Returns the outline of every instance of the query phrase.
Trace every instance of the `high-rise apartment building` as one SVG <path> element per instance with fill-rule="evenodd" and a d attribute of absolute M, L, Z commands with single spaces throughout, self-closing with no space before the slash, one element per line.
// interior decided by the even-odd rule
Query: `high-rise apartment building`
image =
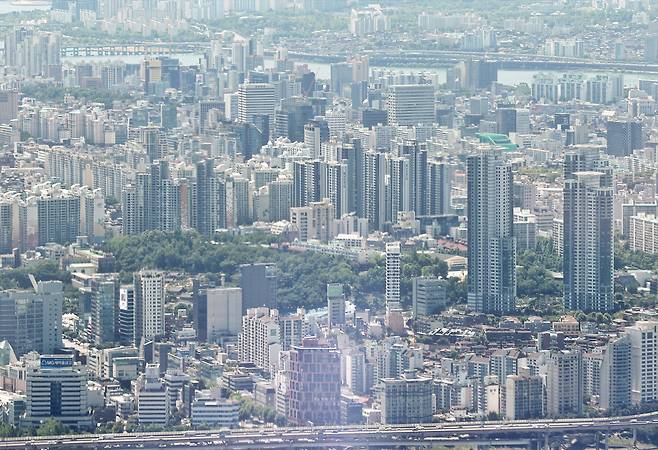
<path fill-rule="evenodd" d="M 630 342 L 631 350 L 631 370 L 630 374 L 631 386 L 631 402 L 635 405 L 646 403 L 655 402 L 658 398 L 658 322 L 640 321 L 625 329 L 625 333 Z"/>
<path fill-rule="evenodd" d="M 303 338 L 308 336 L 310 332 L 310 323 L 303 309 L 298 309 L 296 313 L 291 315 L 279 316 L 278 320 L 279 320 L 281 343 L 281 351 L 288 351 L 294 346 L 301 345 Z"/>
<path fill-rule="evenodd" d="M 409 183 L 411 177 L 409 159 L 401 157 L 393 157 L 387 159 L 388 176 L 386 222 L 396 222 L 399 212 L 411 211 L 411 195 Z"/>
<path fill-rule="evenodd" d="M 629 232 L 628 236 L 629 248 L 634 251 L 638 251 L 653 254 L 658 253 L 658 218 L 654 215 L 648 215 L 641 213 L 629 218 Z"/>
<path fill-rule="evenodd" d="M 238 345 L 239 361 L 253 363 L 269 374 L 274 374 L 278 360 L 278 356 L 281 349 L 281 342 L 278 312 L 276 309 L 270 309 L 262 307 L 256 308 L 248 309 L 246 314 L 242 318 L 242 330 L 238 337 Z"/>
<path fill-rule="evenodd" d="M 392 202 L 397 211 L 413 211 L 418 216 L 428 215 L 429 201 L 428 153 L 426 144 L 415 140 L 404 140 L 398 144 L 397 153 L 399 158 L 392 158 L 391 163 L 401 159 L 404 163 L 393 164 L 395 171 L 390 171 L 389 190 L 393 192 L 397 191 L 396 202 Z M 397 214 L 391 214 L 394 221 Z"/>
<path fill-rule="evenodd" d="M 61 37 L 58 33 L 43 32 L 28 28 L 21 27 L 10 31 L 5 37 L 5 66 L 14 67 L 19 75 L 29 78 L 35 77 L 50 78 L 61 81 L 62 69 L 60 53 Z"/>
<path fill-rule="evenodd" d="M 350 212 L 349 207 L 349 194 L 350 190 L 348 184 L 348 165 L 343 163 L 327 163 L 325 169 L 326 171 L 327 197 L 334 207 L 334 218 L 338 219 Z"/>
<path fill-rule="evenodd" d="M 361 9 L 352 9 L 350 17 L 350 32 L 355 36 L 366 36 L 364 35 L 383 33 L 389 29 L 389 19 L 382 8 L 379 4 L 373 4 Z"/>
<path fill-rule="evenodd" d="M 603 356 L 600 369 L 600 376 L 599 403 L 601 408 L 605 410 L 624 408 L 631 404 L 631 384 L 632 380 L 631 351 L 631 342 L 628 335 L 612 339 L 606 345 L 603 350 Z"/>
<path fill-rule="evenodd" d="M 2 199 L 0 202 L 0 253 L 7 254 L 13 250 L 14 246 L 14 206 L 9 199 Z"/>
<path fill-rule="evenodd" d="M 332 236 L 331 224 L 334 219 L 334 207 L 327 198 L 319 202 L 311 202 L 308 206 L 302 207 L 295 207 L 290 209 L 290 221 L 298 233 L 300 241 L 305 242 L 309 240 L 317 240 L 323 242 L 327 242 Z"/>
<path fill-rule="evenodd" d="M 573 310 L 596 311 L 611 311 L 614 305 L 614 291 L 613 278 L 614 268 L 612 171 L 603 161 L 599 160 L 596 148 L 579 148 L 565 155 L 564 182 L 564 200 L 563 243 L 564 265 L 564 301 L 567 308 Z"/>
<path fill-rule="evenodd" d="M 309 121 L 304 127 L 304 142 L 310 150 L 310 154 L 311 158 L 323 158 L 323 143 L 329 141 L 330 136 L 330 132 L 328 124 L 325 118 L 317 117 L 314 119 Z"/>
<path fill-rule="evenodd" d="M 326 187 L 324 182 L 326 179 L 326 163 L 318 158 L 313 160 L 305 160 L 293 162 L 293 190 L 292 203 L 294 207 L 307 206 L 309 203 L 321 201 L 326 195 Z"/>
<path fill-rule="evenodd" d="M 395 308 L 399 307 L 400 301 L 401 260 L 401 250 L 399 241 L 386 244 L 385 261 L 385 300 L 387 308 Z"/>
<path fill-rule="evenodd" d="M 571 414 L 580 415 L 583 410 L 584 380 L 583 362 L 582 353 L 578 350 L 564 350 L 551 352 L 546 364 L 546 413 L 552 417 L 560 417 Z"/>
<path fill-rule="evenodd" d="M 75 242 L 76 238 L 80 235 L 80 198 L 69 191 L 60 189 L 54 185 L 52 189 L 42 190 L 38 196 L 27 198 L 26 214 L 28 218 L 36 215 L 36 236 L 37 246 L 52 242 L 63 244 Z M 28 232 L 28 242 L 33 240 Z"/>
<path fill-rule="evenodd" d="M 16 90 L 0 90 L 0 124 L 9 124 L 11 120 L 16 119 L 18 114 L 18 108 L 19 92 Z"/>
<path fill-rule="evenodd" d="M 535 419 L 543 417 L 545 404 L 544 395 L 544 387 L 541 376 L 534 375 L 508 375 L 505 380 L 505 417 L 510 420 L 522 420 Z"/>
<path fill-rule="evenodd" d="M 149 171 L 137 173 L 134 183 L 127 185 L 122 192 L 122 231 L 123 235 L 139 234 L 149 230 L 174 231 L 179 230 L 181 226 L 181 210 L 180 185 L 170 178 L 168 161 L 159 160 L 149 166 Z"/>
<path fill-rule="evenodd" d="M 427 202 L 427 214 L 432 215 L 444 215 L 449 214 L 452 210 L 451 200 L 452 178 L 453 167 L 448 163 L 441 161 L 429 161 L 428 165 L 427 182 L 428 195 Z"/>
<path fill-rule="evenodd" d="M 467 157 L 468 221 L 468 307 L 474 311 L 498 314 L 503 314 L 515 310 L 516 286 L 516 244 L 513 235 L 513 207 L 512 190 L 513 178 L 511 166 L 506 163 L 501 149 L 488 147 L 479 149 L 480 153 Z"/>
<path fill-rule="evenodd" d="M 210 235 L 218 229 L 226 228 L 226 188 L 224 180 L 215 174 L 213 160 L 209 159 L 195 164 L 195 179 L 190 183 L 187 199 L 189 210 L 189 226 L 204 235 Z"/>
<path fill-rule="evenodd" d="M 527 250 L 534 250 L 537 242 L 537 218 L 531 211 L 514 207 L 514 221 L 513 226 L 517 247 L 517 251 L 520 252 Z"/>
<path fill-rule="evenodd" d="M 380 381 L 382 386 L 381 395 L 382 424 L 428 423 L 432 421 L 432 379 L 427 377 L 419 377 L 414 370 L 404 372 L 399 378 L 384 378 Z"/>
<path fill-rule="evenodd" d="M 226 180 L 226 227 L 230 228 L 251 223 L 251 214 L 250 201 L 252 196 L 249 180 L 241 176 L 235 174 Z"/>
<path fill-rule="evenodd" d="M 288 220 L 290 217 L 290 209 L 292 205 L 293 185 L 292 181 L 287 179 L 283 179 L 274 181 L 268 184 L 269 194 L 269 218 L 271 222 L 275 222 L 283 220 Z"/>
<path fill-rule="evenodd" d="M 165 294 L 164 283 L 164 272 L 149 270 L 143 270 L 134 274 L 135 323 L 135 341 L 138 346 L 142 339 L 146 341 L 164 335 L 164 310 Z"/>
<path fill-rule="evenodd" d="M 357 186 L 357 194 L 360 198 L 356 213 L 368 220 L 368 224 L 371 229 L 380 229 L 384 226 L 386 215 L 386 193 L 385 178 L 386 162 L 384 153 L 369 151 L 364 153 L 363 166 L 363 173 L 359 172 L 356 176 L 364 182 L 359 186 L 363 188 L 360 192 Z M 361 208 L 362 212 L 358 213 Z"/>

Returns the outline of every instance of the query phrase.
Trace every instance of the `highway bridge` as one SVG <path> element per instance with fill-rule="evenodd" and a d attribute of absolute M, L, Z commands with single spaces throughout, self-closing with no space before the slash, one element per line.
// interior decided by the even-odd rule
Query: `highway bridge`
<path fill-rule="evenodd" d="M 194 53 L 203 52 L 211 46 L 206 42 L 144 42 L 142 43 L 75 46 L 62 47 L 59 54 L 63 57 L 89 57 L 104 56 L 161 55 Z"/>
<path fill-rule="evenodd" d="M 634 62 L 599 61 L 581 58 L 556 57 L 544 55 L 517 53 L 487 52 L 471 52 L 447 50 L 425 50 L 393 51 L 381 50 L 368 55 L 372 66 L 445 67 L 450 67 L 463 60 L 482 58 L 499 63 L 499 68 L 511 70 L 551 70 L 555 71 L 568 70 L 601 71 L 614 71 L 658 73 L 658 65 Z M 290 57 L 302 61 L 310 61 L 328 63 L 343 61 L 350 55 L 346 54 L 319 54 L 314 52 L 289 50 Z"/>
<path fill-rule="evenodd" d="M 52 437 L 35 437 L 0 440 L 0 450 L 66 450 L 135 449 L 171 448 L 176 449 L 201 448 L 245 449 L 324 448 L 346 449 L 350 448 L 369 449 L 407 446 L 430 448 L 434 445 L 450 446 L 461 445 L 534 449 L 547 448 L 552 439 L 575 434 L 594 434 L 606 437 L 611 433 L 658 427 L 658 412 L 631 416 L 607 418 L 518 421 L 467 422 L 397 425 L 306 427 L 289 427 L 281 428 L 269 427 L 175 432 L 71 435 Z"/>
<path fill-rule="evenodd" d="M 456 50 L 383 50 L 375 52 L 363 52 L 369 54 L 371 66 L 449 67 L 468 58 L 485 58 L 490 61 L 498 62 L 501 69 L 518 70 L 555 70 L 616 71 L 658 73 L 658 65 L 632 62 L 599 61 L 581 58 L 558 57 L 542 55 L 519 53 L 487 52 L 468 52 Z M 194 53 L 200 53 L 210 49 L 209 41 L 192 41 L 190 42 L 143 42 L 128 44 L 86 45 L 61 47 L 61 57 L 131 56 L 136 55 L 149 56 Z M 349 54 L 345 53 L 322 53 L 291 49 L 289 53 L 290 57 L 299 61 L 312 61 L 326 63 L 345 61 Z M 272 57 L 274 50 L 265 50 L 266 57 Z"/>

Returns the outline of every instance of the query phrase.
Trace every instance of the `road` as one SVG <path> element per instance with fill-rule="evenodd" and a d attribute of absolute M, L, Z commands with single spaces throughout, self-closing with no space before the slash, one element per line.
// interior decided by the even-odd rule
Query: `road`
<path fill-rule="evenodd" d="M 608 433 L 647 427 L 658 427 L 658 412 L 646 414 L 612 418 L 485 422 L 467 422 L 403 425 L 364 425 L 317 427 L 290 427 L 282 428 L 266 427 L 249 429 L 120 434 L 59 436 L 55 437 L 7 439 L 0 442 L 0 449 L 22 450 L 47 449 L 62 449 L 157 448 L 187 448 L 213 446 L 230 449 L 326 448 L 356 446 L 386 446 L 454 443 L 457 439 L 461 443 L 485 443 L 490 446 L 500 446 L 540 440 L 549 435 Z"/>
<path fill-rule="evenodd" d="M 444 67 L 450 67 L 463 60 L 484 58 L 490 61 L 498 62 L 501 69 L 518 70 L 589 70 L 639 72 L 653 73 L 658 72 L 658 65 L 639 62 L 628 62 L 600 61 L 582 58 L 559 57 L 544 55 L 517 53 L 487 52 L 470 52 L 450 50 L 411 50 L 407 51 L 389 50 L 382 50 L 371 53 L 366 52 L 370 59 L 370 64 L 376 66 Z M 288 55 L 293 59 L 329 63 L 345 61 L 349 54 L 322 54 L 305 50 L 289 49 Z"/>
<path fill-rule="evenodd" d="M 449 67 L 464 59 L 481 58 L 498 62 L 501 69 L 520 70 L 595 70 L 654 73 L 658 72 L 658 65 L 634 62 L 599 61 L 590 59 L 519 53 L 491 52 L 471 52 L 456 50 L 391 50 L 383 49 L 376 52 L 364 50 L 363 53 L 369 56 L 371 65 L 382 66 Z M 65 47 L 61 49 L 61 56 L 87 56 L 156 55 L 205 52 L 210 48 L 208 42 L 195 41 L 189 42 L 155 42 L 148 42 L 125 44 L 85 45 Z M 336 52 L 320 52 L 303 48 L 289 48 L 289 56 L 302 61 L 313 61 L 327 63 L 344 61 L 352 53 Z M 270 57 L 274 54 L 274 50 L 268 49 L 264 54 Z"/>

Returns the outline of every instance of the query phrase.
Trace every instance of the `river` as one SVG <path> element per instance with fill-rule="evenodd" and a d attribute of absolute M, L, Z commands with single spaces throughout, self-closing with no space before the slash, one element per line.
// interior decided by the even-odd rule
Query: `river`
<path fill-rule="evenodd" d="M 503 84 L 508 85 L 516 85 L 522 83 L 531 84 L 534 75 L 540 73 L 554 73 L 558 74 L 569 73 L 581 73 L 587 76 L 604 73 L 600 71 L 550 71 L 546 70 L 542 71 L 532 70 L 498 70 L 498 81 Z M 404 73 L 415 73 L 424 72 L 437 74 L 439 82 L 444 83 L 446 80 L 446 68 L 408 67 L 383 67 L 371 66 L 371 68 L 389 70 Z M 632 87 L 636 87 L 640 79 L 658 80 L 658 73 L 648 73 L 627 72 L 622 73 L 625 86 Z M 301 62 L 308 66 L 310 70 L 314 71 L 318 79 L 330 79 L 330 65 L 325 63 L 309 62 Z"/>
<path fill-rule="evenodd" d="M 6 0 L 2 0 L 0 3 L 0 15 L 12 13 L 17 12 L 26 12 L 38 10 L 49 10 L 52 6 L 49 4 L 15 4 L 10 1 Z"/>
<path fill-rule="evenodd" d="M 498 82 L 508 85 L 516 85 L 522 83 L 530 84 L 534 75 L 538 73 L 554 73 L 559 74 L 571 72 L 581 73 L 587 76 L 606 72 L 596 71 L 551 71 L 521 70 L 498 70 Z M 131 56 L 99 56 L 87 57 L 79 56 L 62 58 L 63 63 L 75 64 L 79 62 L 121 61 L 131 64 L 139 64 L 145 56 L 133 55 Z M 437 74 L 439 82 L 444 83 L 446 79 L 446 68 L 410 67 L 383 67 L 371 66 L 371 69 L 382 69 L 405 73 L 418 73 L 423 72 Z M 636 87 L 640 79 L 658 80 L 658 73 L 623 72 L 624 85 L 628 87 Z M 330 64 L 324 63 L 301 61 L 296 61 L 300 64 L 306 64 L 310 70 L 316 73 L 318 79 L 326 80 L 330 79 Z M 203 55 L 198 53 L 190 54 L 173 54 L 168 56 L 178 58 L 184 66 L 198 64 Z M 265 68 L 274 68 L 274 61 L 267 59 L 265 63 Z M 4 4 L 0 2 L 0 6 Z"/>

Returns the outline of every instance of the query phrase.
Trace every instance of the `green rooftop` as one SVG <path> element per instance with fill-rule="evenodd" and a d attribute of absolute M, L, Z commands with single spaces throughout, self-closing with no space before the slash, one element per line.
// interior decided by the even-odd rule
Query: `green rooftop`
<path fill-rule="evenodd" d="M 515 151 L 518 147 L 516 144 L 512 143 L 508 136 L 504 134 L 494 133 L 476 133 L 476 137 L 479 138 L 481 143 L 486 143 L 501 147 L 507 151 Z"/>

